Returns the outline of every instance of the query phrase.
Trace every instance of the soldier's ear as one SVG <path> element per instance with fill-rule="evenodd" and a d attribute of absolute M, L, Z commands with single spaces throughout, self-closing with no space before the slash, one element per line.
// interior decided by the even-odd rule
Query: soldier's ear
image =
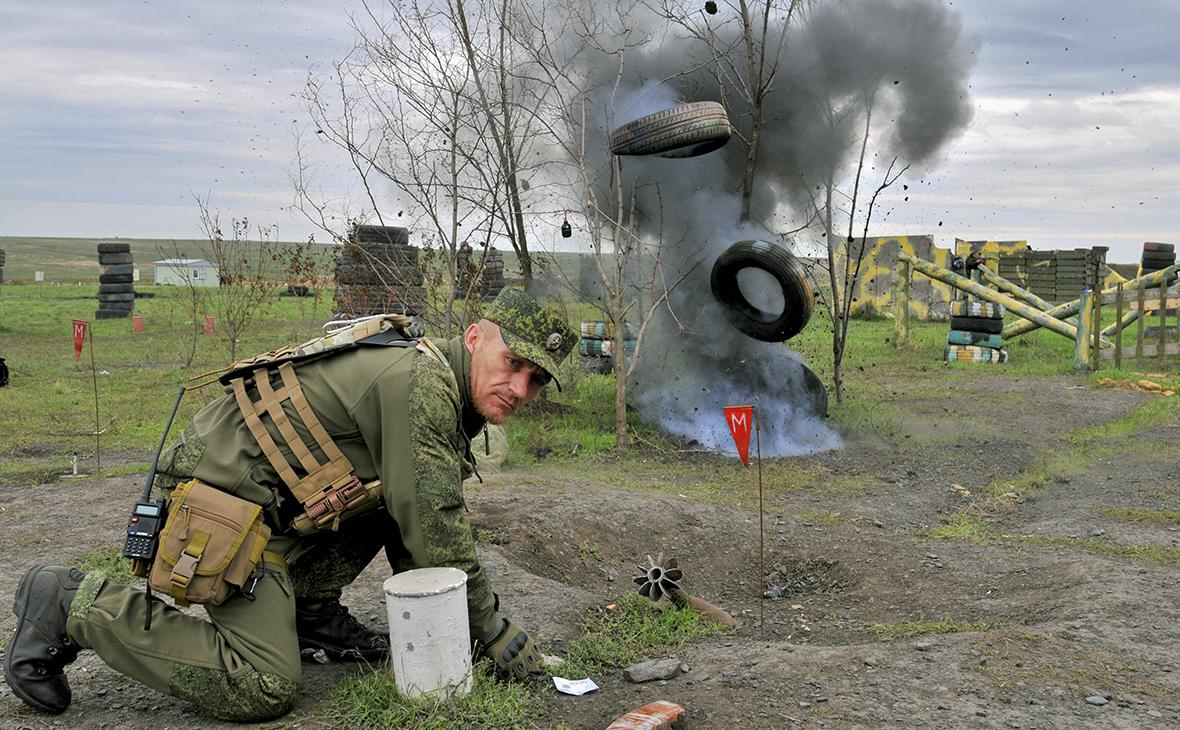
<path fill-rule="evenodd" d="M 465 346 L 470 353 L 474 353 L 476 347 L 479 342 L 483 332 L 478 323 L 472 323 L 466 330 L 463 338 Z"/>

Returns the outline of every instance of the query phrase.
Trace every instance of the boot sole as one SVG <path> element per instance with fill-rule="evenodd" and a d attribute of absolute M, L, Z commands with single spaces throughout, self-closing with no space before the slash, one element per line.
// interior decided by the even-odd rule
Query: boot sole
<path fill-rule="evenodd" d="M 5 651 L 4 671 L 6 680 L 13 693 L 28 705 L 44 713 L 57 715 L 65 711 L 69 705 L 62 707 L 49 706 L 25 694 L 17 683 L 13 682 L 13 660 L 12 643 L 9 643 Z M 14 637 L 20 634 L 25 619 L 24 612 L 18 612 L 18 608 L 24 601 L 27 611 L 27 595 L 33 576 L 48 566 L 42 565 L 35 565 L 26 571 L 19 584 L 14 600 L 13 613 L 17 618 L 17 622 Z"/>

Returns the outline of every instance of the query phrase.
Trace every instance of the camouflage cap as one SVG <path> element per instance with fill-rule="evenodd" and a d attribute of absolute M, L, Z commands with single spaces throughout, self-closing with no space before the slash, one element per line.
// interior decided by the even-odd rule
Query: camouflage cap
<path fill-rule="evenodd" d="M 521 288 L 504 288 L 484 313 L 484 318 L 498 325 L 504 342 L 513 353 L 534 363 L 546 371 L 553 379 L 560 391 L 561 386 L 557 379 L 557 367 L 577 344 L 578 334 L 558 312 L 551 308 L 542 306 Z"/>

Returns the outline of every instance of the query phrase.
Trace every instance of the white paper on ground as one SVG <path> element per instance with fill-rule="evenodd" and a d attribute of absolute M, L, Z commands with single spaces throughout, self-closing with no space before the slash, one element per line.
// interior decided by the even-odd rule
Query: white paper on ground
<path fill-rule="evenodd" d="M 599 689 L 598 685 L 590 678 L 574 680 L 554 676 L 552 677 L 555 687 L 559 692 L 571 695 L 580 696 Z"/>

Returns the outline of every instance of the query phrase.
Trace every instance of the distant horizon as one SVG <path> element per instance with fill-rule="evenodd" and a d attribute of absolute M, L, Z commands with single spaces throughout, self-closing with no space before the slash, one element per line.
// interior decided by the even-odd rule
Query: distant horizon
<path fill-rule="evenodd" d="M 208 239 L 157 237 L 85 236 L 36 236 L 0 235 L 0 250 L 6 240 L 31 242 L 40 240 L 47 241 L 88 241 L 157 242 L 191 243 L 197 245 L 207 243 Z M 929 233 L 887 233 L 870 237 L 879 238 L 930 236 L 936 247 L 953 251 L 955 240 L 975 241 L 979 239 L 951 236 L 948 245 L 941 245 L 938 235 Z M 992 239 L 985 240 L 1024 241 L 1028 242 L 1030 249 L 1038 251 L 1070 251 L 1080 248 L 1087 249 L 1094 248 L 1089 246 L 1078 246 L 1066 248 L 1055 248 L 1039 247 L 1026 239 L 1018 238 Z M 591 252 L 574 249 L 557 249 L 539 248 L 529 252 L 533 254 L 588 254 Z M 1113 248 L 1107 252 L 1107 263 L 1124 265 L 1139 264 L 1138 252 L 1133 260 L 1121 260 L 1110 256 L 1115 253 Z M 286 240 L 270 241 L 282 245 L 294 245 L 306 243 L 306 241 Z M 333 241 L 323 242 L 317 241 L 313 245 L 339 246 L 343 244 Z M 517 255 L 510 247 L 497 249 L 506 254 Z M 817 255 L 795 254 L 805 258 L 817 258 Z M 410 243 L 415 246 L 419 244 Z"/>

